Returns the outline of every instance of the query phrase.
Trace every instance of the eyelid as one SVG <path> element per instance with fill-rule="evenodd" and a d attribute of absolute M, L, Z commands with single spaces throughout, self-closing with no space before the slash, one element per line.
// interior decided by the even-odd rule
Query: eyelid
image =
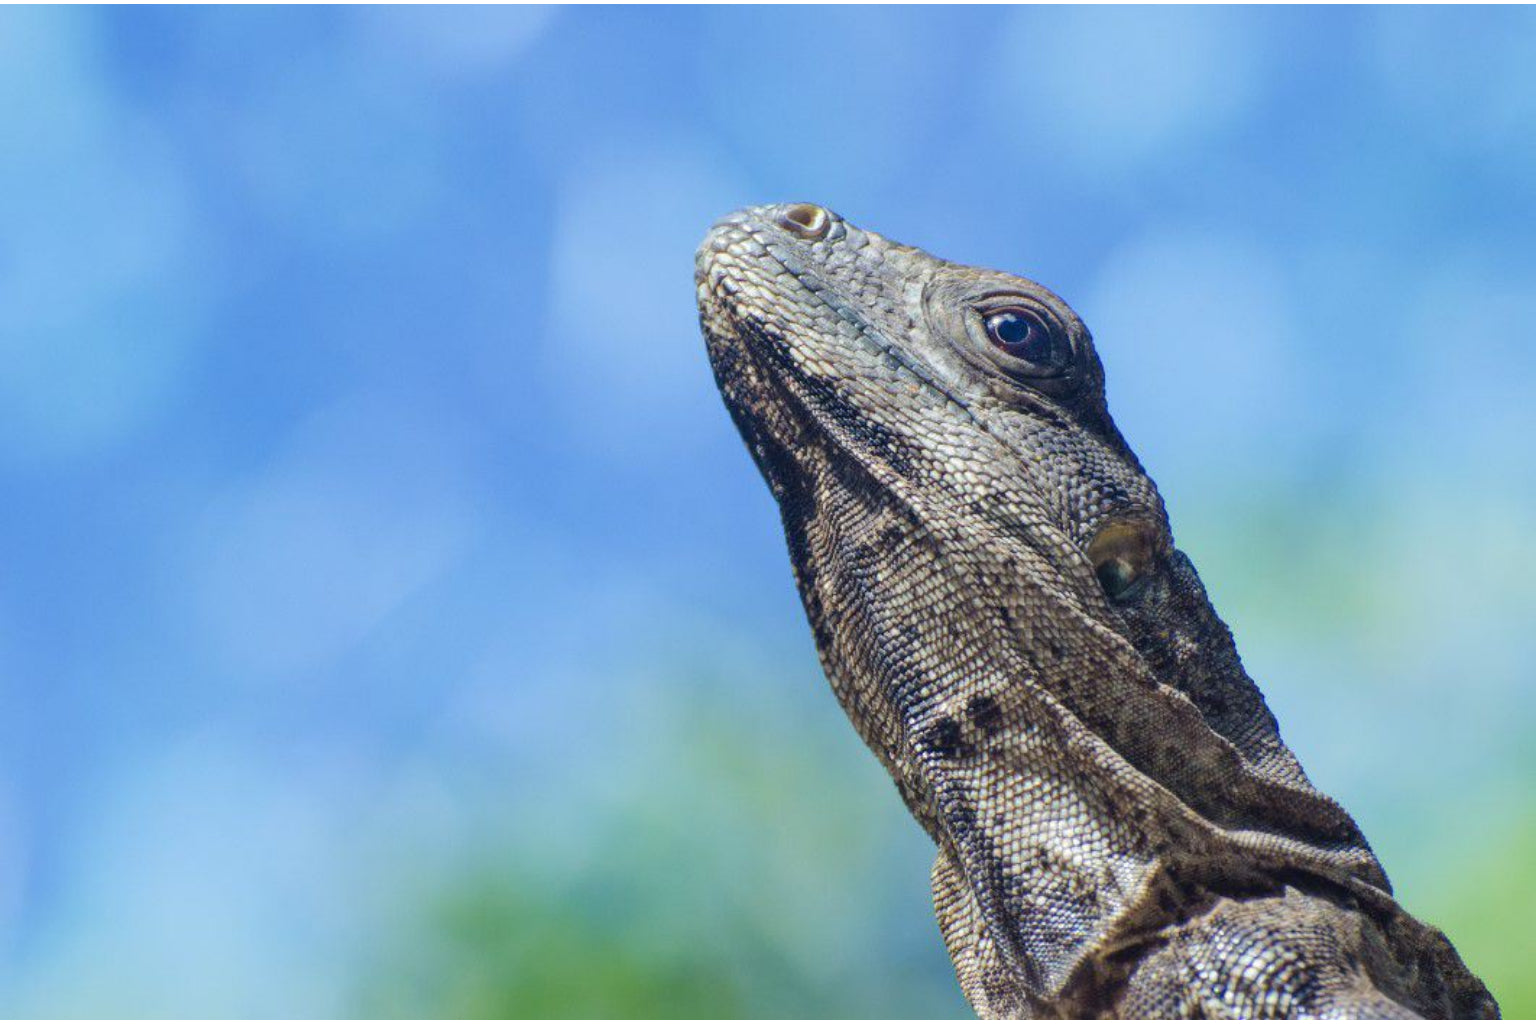
<path fill-rule="evenodd" d="M 1026 309 L 1038 315 L 1053 328 L 1062 329 L 1064 326 L 1056 312 L 1048 304 L 1029 294 L 1009 291 L 998 291 L 984 293 L 975 297 L 971 304 L 978 314 L 984 317 L 1005 309 L 1016 308 Z"/>
<path fill-rule="evenodd" d="M 917 302 L 927 325 L 947 342 L 957 356 L 978 375 L 978 386 L 1004 404 L 1033 402 L 1038 395 L 1047 398 L 1068 398 L 1096 380 L 1091 352 L 1086 346 L 1087 335 L 1069 307 L 1043 289 L 1032 291 L 1031 282 L 1008 275 L 987 275 L 979 288 L 976 272 L 963 268 L 943 268 L 918 286 Z M 1041 372 L 999 353 L 986 334 L 985 315 L 1004 307 L 1019 305 L 1035 311 L 1060 339 L 1065 357 L 1061 366 Z"/>

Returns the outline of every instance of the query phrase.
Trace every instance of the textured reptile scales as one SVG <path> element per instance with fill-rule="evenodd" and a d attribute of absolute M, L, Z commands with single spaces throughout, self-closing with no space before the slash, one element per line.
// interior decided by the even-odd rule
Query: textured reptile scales
<path fill-rule="evenodd" d="M 1108 416 L 1100 364 L 1084 324 L 1060 298 L 1026 278 L 945 262 L 857 227 L 811 203 L 748 208 L 717 223 L 697 253 L 697 295 L 711 363 L 727 407 L 780 506 L 795 575 L 826 673 L 847 714 L 939 850 L 931 877 L 937 918 L 964 994 L 981 1017 L 1494 1017 L 1498 1006 L 1441 933 L 1404 912 L 1355 821 L 1311 784 L 1287 746 L 1188 559 L 1174 546 L 1161 497 Z"/>

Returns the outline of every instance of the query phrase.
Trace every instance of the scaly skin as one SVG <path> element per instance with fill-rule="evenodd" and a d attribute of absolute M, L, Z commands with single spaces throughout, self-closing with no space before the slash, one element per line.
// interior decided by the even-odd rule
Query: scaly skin
<path fill-rule="evenodd" d="M 939 850 L 932 877 L 937 916 L 964 993 L 982 1017 L 1496 1017 L 1497 1005 L 1441 933 L 1405 913 L 1354 820 L 1311 784 L 1287 746 L 1188 559 L 1174 547 L 1162 500 L 1107 414 L 1101 368 L 1086 327 L 1060 298 L 1025 278 L 945 262 L 857 228 L 818 206 L 792 204 L 747 209 L 716 224 L 697 254 L 697 295 L 711 362 L 726 405 L 780 505 L 795 575 L 828 677 L 847 713 Z"/>

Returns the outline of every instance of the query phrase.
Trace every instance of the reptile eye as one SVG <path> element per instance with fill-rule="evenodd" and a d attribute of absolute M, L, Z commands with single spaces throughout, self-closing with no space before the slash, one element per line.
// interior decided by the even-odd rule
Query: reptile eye
<path fill-rule="evenodd" d="M 1097 578 L 1107 597 L 1114 601 L 1129 601 L 1137 595 L 1155 559 L 1154 531 L 1146 522 L 1110 522 L 1101 528 L 1088 545 L 1087 554 Z"/>
<path fill-rule="evenodd" d="M 1060 362 L 1060 347 L 1055 330 L 1035 311 L 1020 306 L 992 311 L 986 318 L 985 325 L 988 338 L 999 349 L 1011 357 L 1042 367 L 1053 367 Z"/>

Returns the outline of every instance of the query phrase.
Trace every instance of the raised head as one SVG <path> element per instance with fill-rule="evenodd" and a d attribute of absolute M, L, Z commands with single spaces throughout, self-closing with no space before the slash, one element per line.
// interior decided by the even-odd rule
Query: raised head
<path fill-rule="evenodd" d="M 940 847 L 933 881 L 940 921 L 967 995 L 983 1014 L 1104 1012 L 1111 1002 L 1153 1010 L 1185 960 L 1151 955 L 1174 930 L 1205 914 L 1225 931 L 1197 927 L 1184 941 L 1226 958 L 1221 988 L 1181 1008 L 1191 1013 L 1338 1012 L 1395 1006 L 1381 991 L 1419 998 L 1381 934 L 1421 936 L 1427 963 L 1460 979 L 1465 1013 L 1487 997 L 1446 944 L 1397 909 L 1380 867 L 1350 816 L 1309 783 L 1240 661 L 1189 560 L 1176 548 L 1160 495 L 1108 415 L 1101 364 L 1086 326 L 1060 296 L 1023 277 L 950 263 L 865 230 L 812 203 L 746 208 L 710 230 L 696 260 L 698 303 L 711 361 L 728 408 L 779 503 L 799 587 L 829 679 L 854 724 L 891 773 L 909 807 Z M 1321 945 L 1339 954 L 1332 982 L 1283 984 L 1266 975 Z M 1297 917 L 1297 936 L 1270 935 L 1275 913 Z"/>

